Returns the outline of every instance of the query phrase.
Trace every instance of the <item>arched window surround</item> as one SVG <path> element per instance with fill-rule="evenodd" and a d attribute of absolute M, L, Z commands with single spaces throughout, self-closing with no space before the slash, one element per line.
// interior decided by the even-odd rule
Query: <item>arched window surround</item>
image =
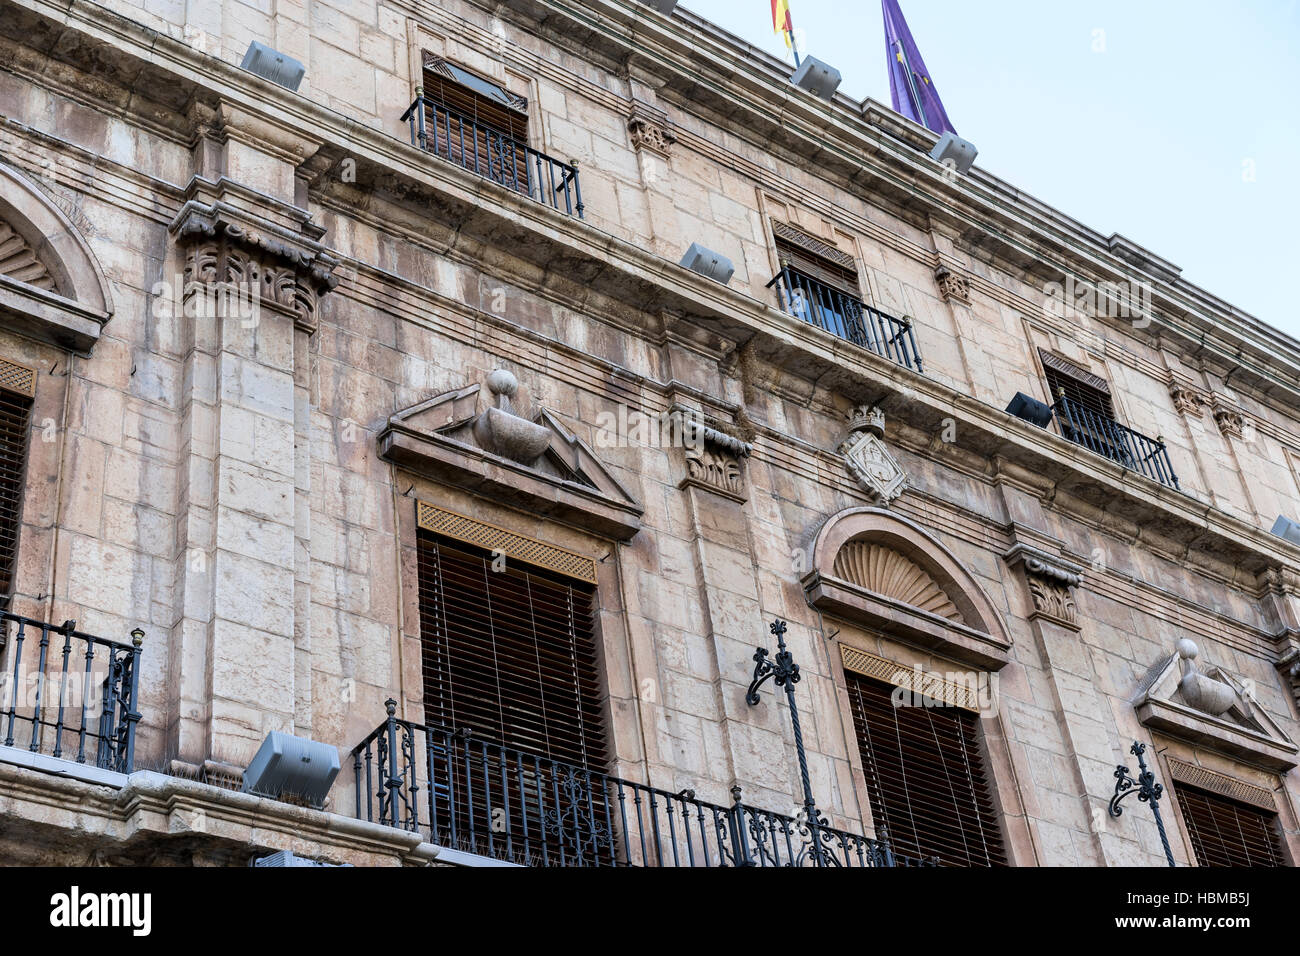
<path fill-rule="evenodd" d="M 981 669 L 998 670 L 1010 661 L 1011 638 L 996 608 L 978 582 L 949 549 L 916 523 L 881 508 L 861 507 L 842 511 L 829 518 L 816 533 L 811 551 L 812 568 L 801 580 L 809 603 L 823 612 L 889 635 L 899 641 Z M 956 617 L 933 613 L 836 574 L 836 558 L 847 543 L 866 541 L 900 555 L 930 577 L 956 608 Z"/>

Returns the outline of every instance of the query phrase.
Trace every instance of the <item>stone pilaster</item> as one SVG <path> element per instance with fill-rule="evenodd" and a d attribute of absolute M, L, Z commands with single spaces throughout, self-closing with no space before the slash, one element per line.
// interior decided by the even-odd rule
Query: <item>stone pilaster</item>
<path fill-rule="evenodd" d="M 309 605 L 310 467 L 309 341 L 319 322 L 320 299 L 333 287 L 336 260 L 320 243 L 322 231 L 296 203 L 298 166 L 314 146 L 248 117 L 218 110 L 202 114 L 195 149 L 195 173 L 171 229 L 177 273 L 176 317 L 189 347 L 184 362 L 178 580 L 180 607 L 169 645 L 173 693 L 170 734 L 176 755 L 189 762 L 226 761 L 242 767 L 268 731 L 311 732 Z"/>

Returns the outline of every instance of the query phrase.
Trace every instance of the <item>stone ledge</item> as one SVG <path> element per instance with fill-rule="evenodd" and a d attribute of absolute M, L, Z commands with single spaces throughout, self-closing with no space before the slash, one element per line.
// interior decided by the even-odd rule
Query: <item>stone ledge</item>
<path fill-rule="evenodd" d="M 809 603 L 823 612 L 887 634 L 909 645 L 933 652 L 940 656 L 986 670 L 997 671 L 1010 662 L 1010 646 L 989 634 L 902 603 L 847 582 L 813 572 L 804 579 L 804 589 Z"/>
<path fill-rule="evenodd" d="M 26 767 L 0 763 L 0 853 L 8 860 L 23 859 L 46 864 L 84 864 L 88 855 L 113 862 L 187 865 L 196 860 L 223 865 L 245 865 L 254 857 L 284 849 L 315 859 L 366 866 L 468 865 L 457 852 L 440 862 L 445 849 L 424 842 L 420 834 L 146 771 L 133 772 L 120 787 L 93 783 Z"/>
<path fill-rule="evenodd" d="M 1285 773 L 1298 765 L 1298 747 L 1288 742 L 1274 740 L 1263 734 L 1199 712 L 1171 701 L 1148 698 L 1135 707 L 1138 719 L 1147 728 L 1173 738 L 1219 752 L 1272 772 Z"/>
<path fill-rule="evenodd" d="M 380 436 L 378 444 L 380 457 L 410 471 L 430 477 L 536 515 L 553 518 L 598 535 L 620 541 L 629 541 L 640 529 L 641 508 L 614 499 L 573 482 L 550 478 L 516 462 L 441 436 L 422 433 L 391 424 Z"/>

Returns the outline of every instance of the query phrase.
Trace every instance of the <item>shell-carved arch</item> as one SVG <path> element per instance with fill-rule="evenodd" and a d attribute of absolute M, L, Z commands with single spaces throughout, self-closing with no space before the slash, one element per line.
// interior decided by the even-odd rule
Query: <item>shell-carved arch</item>
<path fill-rule="evenodd" d="M 42 189 L 12 167 L 0 162 L 0 317 L 5 325 L 26 335 L 86 353 L 94 343 L 113 311 L 110 289 L 98 262 L 80 230 Z"/>
<path fill-rule="evenodd" d="M 1011 639 L 1000 614 L 979 583 L 948 548 L 916 523 L 879 508 L 863 507 L 845 510 L 830 517 L 817 532 L 811 550 L 812 568 L 802 581 L 809 602 L 825 612 L 889 634 L 902 641 L 975 666 L 996 670 L 1008 662 Z"/>

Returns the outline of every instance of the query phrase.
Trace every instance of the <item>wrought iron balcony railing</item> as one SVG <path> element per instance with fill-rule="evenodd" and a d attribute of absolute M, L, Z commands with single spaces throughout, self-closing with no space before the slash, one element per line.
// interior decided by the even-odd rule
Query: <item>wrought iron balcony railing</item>
<path fill-rule="evenodd" d="M 1178 480 L 1171 466 L 1165 443 L 1159 439 L 1152 439 L 1117 422 L 1111 418 L 1062 395 L 1052 408 L 1063 437 L 1119 464 L 1180 491 Z"/>
<path fill-rule="evenodd" d="M 133 771 L 135 728 L 141 716 L 137 709 L 139 670 L 143 631 L 134 630 L 132 644 L 119 643 L 77 631 L 73 620 L 57 626 L 0 610 L 0 708 L 0 738 L 4 745 L 128 774 Z"/>
<path fill-rule="evenodd" d="M 559 161 L 446 106 L 425 98 L 422 91 L 400 119 L 408 123 L 412 143 L 498 184 L 581 219 L 584 211 L 576 165 Z"/>
<path fill-rule="evenodd" d="M 780 307 L 786 312 L 917 372 L 923 371 L 921 358 L 915 342 L 911 322 L 897 318 L 865 304 L 857 298 L 823 283 L 786 264 L 768 284 L 768 288 L 776 287 Z"/>
<path fill-rule="evenodd" d="M 389 700 L 387 718 L 353 750 L 357 818 L 421 833 L 431 843 L 533 866 L 654 866 L 658 867 L 807 866 L 881 867 L 931 865 L 927 862 L 895 855 L 885 842 L 743 805 L 739 788 L 733 788 L 734 803 L 728 808 L 697 799 L 692 791 L 669 792 L 478 739 L 466 733 L 415 724 L 395 717 L 396 702 Z"/>

